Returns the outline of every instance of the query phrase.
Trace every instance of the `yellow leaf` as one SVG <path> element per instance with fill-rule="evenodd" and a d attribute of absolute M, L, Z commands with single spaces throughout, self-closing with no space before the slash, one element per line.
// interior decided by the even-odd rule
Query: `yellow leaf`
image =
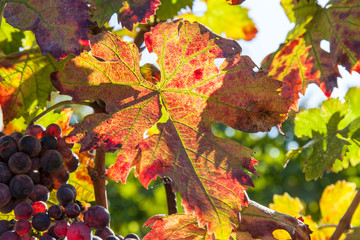
<path fill-rule="evenodd" d="M 305 208 L 301 202 L 299 198 L 292 198 L 288 193 L 284 193 L 284 195 L 279 195 L 275 194 L 273 197 L 273 201 L 274 203 L 269 204 L 269 208 L 279 212 L 284 213 L 297 218 L 303 214 Z"/>

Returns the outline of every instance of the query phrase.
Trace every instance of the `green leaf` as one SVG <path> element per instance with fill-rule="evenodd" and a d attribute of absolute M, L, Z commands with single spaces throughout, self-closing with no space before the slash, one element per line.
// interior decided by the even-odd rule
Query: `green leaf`
<path fill-rule="evenodd" d="M 0 36 L 0 50 L 2 50 L 6 55 L 16 52 L 18 52 L 20 47 L 22 47 L 22 39 L 26 37 L 25 36 L 24 33 L 14 28 L 10 25 L 5 22 L 4 18 L 1 19 Z"/>
<path fill-rule="evenodd" d="M 203 16 L 198 17 L 191 13 L 181 15 L 178 17 L 186 19 L 192 22 L 196 21 L 205 25 L 212 29 L 217 34 L 225 33 L 228 38 L 250 40 L 254 38 L 257 32 L 255 25 L 249 17 L 247 13 L 248 9 L 244 8 L 239 5 L 230 5 L 224 1 L 220 0 L 207 0 L 207 10 Z"/>
<path fill-rule="evenodd" d="M 161 0 L 161 4 L 156 12 L 156 16 L 161 20 L 164 20 L 171 19 L 177 15 L 180 10 L 180 9 L 184 8 L 188 6 L 188 7 L 192 8 L 193 2 L 193 0 Z"/>
<path fill-rule="evenodd" d="M 46 105 L 46 101 L 51 93 L 54 89 L 50 81 L 50 73 L 59 69 L 63 66 L 65 60 L 58 62 L 49 55 L 45 56 L 42 55 L 39 50 L 33 49 L 9 55 L 0 59 L 0 75 L 4 79 L 0 81 L 0 102 L 4 113 L 4 122 L 5 124 L 15 118 L 25 115 L 29 115 L 33 112 L 36 112 L 38 107 L 42 108 Z"/>

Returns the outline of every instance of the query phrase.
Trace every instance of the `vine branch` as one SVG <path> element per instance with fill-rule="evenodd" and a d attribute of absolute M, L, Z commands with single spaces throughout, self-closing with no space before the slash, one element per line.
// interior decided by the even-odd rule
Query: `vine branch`
<path fill-rule="evenodd" d="M 163 177 L 162 180 L 164 184 L 166 193 L 168 210 L 169 215 L 178 213 L 177 212 L 177 209 L 176 196 L 174 192 L 173 193 L 171 184 L 172 182 L 171 178 L 167 177 Z"/>
<path fill-rule="evenodd" d="M 339 239 L 342 234 L 343 233 L 348 230 L 350 229 L 350 223 L 354 213 L 356 209 L 360 202 L 360 190 L 359 188 L 354 198 L 346 212 L 341 219 L 333 234 L 330 239 L 331 240 L 335 240 Z"/>

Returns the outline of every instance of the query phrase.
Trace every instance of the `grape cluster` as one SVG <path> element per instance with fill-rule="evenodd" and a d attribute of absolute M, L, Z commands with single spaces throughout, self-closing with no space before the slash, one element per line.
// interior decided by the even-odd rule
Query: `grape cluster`
<path fill-rule="evenodd" d="M 40 125 L 33 125 L 27 128 L 25 135 L 19 132 L 14 132 L 8 135 L 0 132 L 0 212 L 5 214 L 9 213 L 20 203 L 25 202 L 31 204 L 38 201 L 47 202 L 51 189 L 57 189 L 68 181 L 69 177 L 69 173 L 74 171 L 78 168 L 79 162 L 78 156 L 71 151 L 73 145 L 65 142 L 65 138 L 61 136 L 62 132 L 61 127 L 56 124 L 50 124 L 46 129 Z"/>
<path fill-rule="evenodd" d="M 58 190 L 56 195 L 59 205 L 52 205 L 47 210 L 47 205 L 43 201 L 38 201 L 31 204 L 27 202 L 21 202 L 15 207 L 14 212 L 17 221 L 13 220 L 9 221 L 3 220 L 0 221 L 0 240 L 58 240 L 62 239 L 71 240 L 140 240 L 136 234 L 130 234 L 124 237 L 115 234 L 108 226 L 110 222 L 110 215 L 107 209 L 101 206 L 96 205 L 91 207 L 86 210 L 76 198 L 77 192 L 74 186 L 67 184 L 63 184 Z M 92 229 L 95 229 L 95 235 L 93 235 Z M 84 219 L 81 222 L 80 218 Z"/>

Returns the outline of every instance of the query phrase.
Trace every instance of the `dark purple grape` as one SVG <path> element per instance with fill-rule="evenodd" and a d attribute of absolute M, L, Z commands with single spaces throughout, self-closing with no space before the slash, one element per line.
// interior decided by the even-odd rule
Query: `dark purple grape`
<path fill-rule="evenodd" d="M 53 206 L 49 207 L 48 212 L 49 217 L 53 219 L 57 219 L 61 217 L 63 212 L 61 207 L 58 205 L 51 205 Z"/>
<path fill-rule="evenodd" d="M 74 143 L 67 143 L 66 141 L 66 137 L 62 137 L 58 139 L 58 148 L 66 147 L 71 149 L 74 145 Z"/>
<path fill-rule="evenodd" d="M 13 137 L 17 143 L 18 143 L 20 139 L 24 136 L 21 132 L 11 132 L 13 133 L 9 134 L 9 136 Z"/>
<path fill-rule="evenodd" d="M 8 185 L 4 184 L 5 183 L 0 183 L 0 208 L 5 206 L 10 201 L 12 196 L 11 195 L 10 189 L 9 189 Z"/>
<path fill-rule="evenodd" d="M 79 159 L 78 156 L 74 153 L 72 153 L 72 156 L 68 162 L 64 162 L 64 164 L 68 169 L 70 173 L 76 171 L 78 168 L 80 161 L 79 163 Z"/>
<path fill-rule="evenodd" d="M 82 222 L 78 222 L 74 223 L 68 228 L 67 233 L 66 235 L 68 240 L 91 240 L 92 238 L 92 233 L 90 227 L 86 224 Z"/>
<path fill-rule="evenodd" d="M 43 231 L 47 230 L 50 226 L 51 222 L 50 217 L 45 213 L 40 212 L 40 213 L 35 214 L 32 219 L 32 225 L 35 230 L 39 231 Z"/>
<path fill-rule="evenodd" d="M 62 221 L 57 222 L 54 229 L 55 234 L 60 237 L 65 237 L 67 233 L 68 227 L 69 229 L 69 224 L 64 220 L 60 220 Z"/>
<path fill-rule="evenodd" d="M 29 156 L 25 153 L 21 152 L 15 152 L 10 158 L 8 162 L 8 165 L 11 172 L 15 174 L 23 174 L 28 172 L 31 168 L 31 160 Z"/>
<path fill-rule="evenodd" d="M 0 208 L 0 212 L 4 214 L 8 214 L 9 213 L 14 209 L 15 205 L 15 200 L 13 197 L 6 205 Z"/>
<path fill-rule="evenodd" d="M 39 240 L 55 240 L 57 239 L 50 235 L 44 235 L 42 236 L 41 236 Z"/>
<path fill-rule="evenodd" d="M 11 156 L 12 155 L 18 151 L 16 142 L 14 138 L 10 136 L 6 135 L 1 137 L 0 138 L 0 155 L 5 162 L 9 162 L 8 161 Z"/>
<path fill-rule="evenodd" d="M 18 220 L 15 224 L 14 229 L 17 234 L 21 236 L 29 233 L 31 229 L 31 225 L 29 221 L 25 219 L 22 219 Z"/>
<path fill-rule="evenodd" d="M 64 163 L 69 161 L 70 160 L 72 156 L 72 152 L 70 148 L 66 147 L 60 147 L 62 148 L 58 148 L 57 151 L 62 155 L 63 159 L 63 161 Z"/>
<path fill-rule="evenodd" d="M 4 133 L 4 132 L 0 132 L 0 137 L 7 135 Z M 1 234 L 0 233 L 0 235 L 1 235 Z"/>
<path fill-rule="evenodd" d="M 104 239 L 107 240 L 118 240 L 120 239 L 116 236 L 114 235 L 110 235 L 112 236 L 108 236 L 108 237 Z"/>
<path fill-rule="evenodd" d="M 14 231 L 8 231 L 2 234 L 0 239 L 3 240 L 22 240 L 20 236 Z"/>
<path fill-rule="evenodd" d="M 17 175 L 12 178 L 9 185 L 10 186 L 10 190 L 13 197 L 20 199 L 26 198 L 31 195 L 34 189 L 34 185 L 32 179 L 28 176 L 24 174 L 19 174 L 21 175 Z"/>
<path fill-rule="evenodd" d="M 12 174 L 10 170 L 6 164 L 2 165 L 0 165 L 0 183 L 3 183 L 8 184 L 10 181 L 12 177 Z"/>
<path fill-rule="evenodd" d="M 33 192 L 30 196 L 30 199 L 35 202 L 38 201 L 40 201 L 47 202 L 49 198 L 50 194 L 48 190 L 45 186 L 40 184 L 36 184 L 34 187 L 34 191 Z"/>
<path fill-rule="evenodd" d="M 66 214 L 68 218 L 76 218 L 80 213 L 80 209 L 79 205 L 78 205 L 75 203 L 69 203 L 68 205 L 67 203 L 65 210 L 65 214 Z"/>
<path fill-rule="evenodd" d="M 27 175 L 31 178 L 34 183 L 35 184 L 39 184 L 40 182 L 41 176 L 39 172 L 40 171 L 34 170 L 31 170 L 25 174 Z"/>
<path fill-rule="evenodd" d="M 42 149 L 44 150 L 57 149 L 58 145 L 58 141 L 56 137 L 50 135 L 47 135 L 43 136 L 40 140 Z"/>
<path fill-rule="evenodd" d="M 96 230 L 95 232 L 95 236 L 99 236 L 102 239 L 104 239 L 109 236 L 114 235 L 115 235 L 113 231 L 108 227 L 104 227 L 106 228 Z"/>
<path fill-rule="evenodd" d="M 124 237 L 124 240 L 140 240 L 140 239 L 136 234 L 132 233 L 129 234 Z"/>
<path fill-rule="evenodd" d="M 40 158 L 36 157 L 37 158 L 32 158 L 31 161 L 31 170 L 39 170 L 41 166 Z"/>
<path fill-rule="evenodd" d="M 26 135 L 30 135 L 36 137 L 38 139 L 39 139 L 44 135 L 45 129 L 42 125 L 31 125 L 33 126 L 29 126 L 26 130 L 25 133 Z"/>
<path fill-rule="evenodd" d="M 48 188 L 50 192 L 53 188 L 53 179 L 51 177 L 50 173 L 46 171 L 42 171 L 44 172 L 40 172 L 40 184 L 41 184 Z"/>
<path fill-rule="evenodd" d="M 76 196 L 71 188 L 67 187 L 65 186 L 67 185 L 63 185 L 58 189 L 57 194 L 57 200 L 62 204 L 70 203 L 71 202 L 75 200 Z"/>
<path fill-rule="evenodd" d="M 106 227 L 110 222 L 110 215 L 107 209 L 101 206 L 97 205 L 89 208 L 85 213 L 84 218 L 84 222 L 88 224 L 91 228 L 97 229 L 101 229 Z"/>
<path fill-rule="evenodd" d="M 47 126 L 45 131 L 45 135 L 50 135 L 56 137 L 57 139 L 61 137 L 62 131 L 61 127 L 57 124 L 51 124 Z"/>
<path fill-rule="evenodd" d="M 62 185 L 66 184 L 70 177 L 68 169 L 64 166 L 62 166 L 59 170 L 50 173 L 52 180 L 53 178 L 53 183 L 54 189 L 59 189 Z"/>
<path fill-rule="evenodd" d="M 46 171 L 51 172 L 57 171 L 58 170 L 63 166 L 63 162 L 61 154 L 55 150 L 47 150 L 41 155 L 40 159 L 42 168 Z"/>
<path fill-rule="evenodd" d="M 17 204 L 15 208 L 14 209 L 14 214 L 16 218 L 20 220 L 21 219 L 30 219 L 33 214 L 33 209 L 31 205 L 29 203 L 25 202 L 20 202 L 22 203 Z"/>
<path fill-rule="evenodd" d="M 0 220 L 0 236 L 4 233 L 11 230 L 11 225 L 10 221 L 4 220 Z"/>
<path fill-rule="evenodd" d="M 25 135 L 20 139 L 18 143 L 18 147 L 19 151 L 23 152 L 27 154 L 32 158 L 38 156 L 41 150 L 41 146 L 40 142 L 36 137 L 29 135 Z"/>

